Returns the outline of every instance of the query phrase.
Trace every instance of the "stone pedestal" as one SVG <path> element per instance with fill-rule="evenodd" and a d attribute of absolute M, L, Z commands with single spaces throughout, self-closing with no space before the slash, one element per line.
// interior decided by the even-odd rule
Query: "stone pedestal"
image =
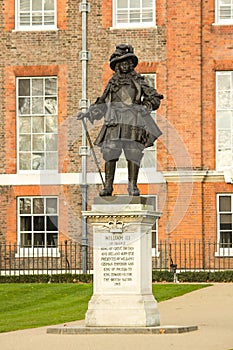
<path fill-rule="evenodd" d="M 86 327 L 145 327 L 158 326 L 160 321 L 157 303 L 152 294 L 152 281 L 151 230 L 154 223 L 159 218 L 161 214 L 153 211 L 152 207 L 146 204 L 146 198 L 142 197 L 137 197 L 118 196 L 112 197 L 96 198 L 91 210 L 82 214 L 88 217 L 88 222 L 92 224 L 93 228 L 94 272 L 94 292 L 88 306 L 88 310 L 86 314 L 85 323 Z"/>

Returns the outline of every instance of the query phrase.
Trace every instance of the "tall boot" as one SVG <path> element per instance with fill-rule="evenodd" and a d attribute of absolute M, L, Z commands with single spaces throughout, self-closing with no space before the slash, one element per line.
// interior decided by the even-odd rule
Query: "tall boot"
<path fill-rule="evenodd" d="M 99 193 L 100 196 L 111 196 L 113 191 L 113 183 L 115 171 L 116 165 L 116 160 L 110 160 L 105 163 L 105 185 L 104 187 Z"/>
<path fill-rule="evenodd" d="M 137 182 L 139 170 L 139 165 L 131 161 L 128 161 L 128 181 L 129 179 L 128 186 L 128 191 L 129 195 L 134 196 L 139 196 L 140 194 L 140 192 L 137 186 Z"/>

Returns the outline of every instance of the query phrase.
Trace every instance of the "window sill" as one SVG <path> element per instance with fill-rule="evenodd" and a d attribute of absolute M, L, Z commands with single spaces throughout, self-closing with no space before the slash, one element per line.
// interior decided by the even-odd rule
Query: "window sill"
<path fill-rule="evenodd" d="M 233 249 L 231 248 L 232 249 L 228 249 L 224 251 L 215 252 L 215 257 L 224 258 L 228 257 L 229 258 L 233 258 Z"/>
<path fill-rule="evenodd" d="M 48 28 L 42 27 L 38 28 L 40 27 L 35 28 L 27 27 L 25 28 L 21 28 L 13 29 L 12 32 L 46 32 L 50 31 L 49 32 L 53 31 L 55 32 L 59 31 L 59 28 L 55 27 Z"/>
<path fill-rule="evenodd" d="M 135 25 L 131 25 L 133 26 L 129 25 L 112 27 L 108 28 L 112 31 L 113 30 L 139 30 L 144 29 L 153 30 L 157 28 L 157 25 L 153 24 L 147 25 L 142 25 L 139 24 Z"/>
<path fill-rule="evenodd" d="M 215 26 L 213 27 L 218 26 L 233 26 L 233 21 L 228 23 L 218 22 L 212 23 L 212 26 Z"/>

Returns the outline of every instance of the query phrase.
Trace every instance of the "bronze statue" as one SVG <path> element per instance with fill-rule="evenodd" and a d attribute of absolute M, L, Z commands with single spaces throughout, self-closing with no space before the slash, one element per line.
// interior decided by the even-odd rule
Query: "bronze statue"
<path fill-rule="evenodd" d="M 138 63 L 138 59 L 131 45 L 121 44 L 115 47 L 117 48 L 110 58 L 110 67 L 115 73 L 109 81 L 101 97 L 98 97 L 95 103 L 91 105 L 87 112 L 78 114 L 78 119 L 87 118 L 92 122 L 101 119 L 104 115 L 104 124 L 94 143 L 96 145 L 100 147 L 105 161 L 105 183 L 104 187 L 99 194 L 101 196 L 111 196 L 113 191 L 113 185 L 116 163 L 120 156 L 123 149 L 128 165 L 128 194 L 134 196 L 139 196 L 140 194 L 137 184 L 138 174 L 141 160 L 143 156 L 143 150 L 147 147 L 152 146 L 154 142 L 162 133 L 154 121 L 150 114 L 154 110 L 158 109 L 160 105 L 160 100 L 164 97 L 146 83 L 143 77 L 134 70 Z"/>

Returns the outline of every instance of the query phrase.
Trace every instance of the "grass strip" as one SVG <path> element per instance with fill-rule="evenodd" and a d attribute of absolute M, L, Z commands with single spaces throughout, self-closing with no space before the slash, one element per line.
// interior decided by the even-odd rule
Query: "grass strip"
<path fill-rule="evenodd" d="M 23 329 L 59 324 L 84 319 L 87 309 L 93 290 L 92 284 L 14 284 L 0 284 L 0 308 L 1 312 L 0 323 L 0 332 L 6 332 Z M 153 284 L 152 288 L 154 296 L 158 302 L 173 298 L 207 286 L 209 286 L 205 284 Z"/>

